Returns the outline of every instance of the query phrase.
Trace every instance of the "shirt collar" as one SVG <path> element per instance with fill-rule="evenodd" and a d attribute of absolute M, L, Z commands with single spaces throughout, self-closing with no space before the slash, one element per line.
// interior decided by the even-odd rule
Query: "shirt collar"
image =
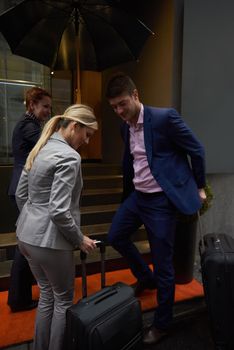
<path fill-rule="evenodd" d="M 143 104 L 141 104 L 141 107 L 138 119 L 137 124 L 143 124 L 143 120 L 144 110 Z"/>
<path fill-rule="evenodd" d="M 43 123 L 44 122 L 42 122 L 36 117 L 34 113 L 26 111 L 25 115 L 24 116 L 25 119 L 29 119 L 34 121 L 37 122 L 42 128 Z"/>
<path fill-rule="evenodd" d="M 136 126 L 138 125 L 142 125 L 143 123 L 144 107 L 142 103 L 141 106 L 138 118 L 136 125 Z M 133 123 L 132 125 L 131 123 L 127 121 L 127 124 L 131 127 L 133 127 Z"/>

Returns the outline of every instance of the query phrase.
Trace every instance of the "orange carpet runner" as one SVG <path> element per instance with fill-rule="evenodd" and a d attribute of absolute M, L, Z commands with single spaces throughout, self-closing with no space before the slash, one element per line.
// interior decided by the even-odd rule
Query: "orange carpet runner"
<path fill-rule="evenodd" d="M 7 292 L 0 292 L 0 348 L 25 342 L 30 341 L 33 337 L 34 324 L 36 309 L 28 311 L 13 313 L 10 310 L 7 304 Z M 203 295 L 203 287 L 198 281 L 194 280 L 190 283 L 185 285 L 176 285 L 175 300 L 180 301 L 189 299 Z M 106 273 L 106 284 L 109 285 L 116 283 L 117 281 L 121 281 L 130 285 L 136 281 L 128 269 L 125 270 L 122 270 Z M 145 291 L 143 295 L 140 298 L 142 309 L 142 311 L 147 311 L 156 307 L 155 291 Z M 95 274 L 88 277 L 88 294 L 92 294 L 100 289 L 100 274 Z M 75 285 L 75 293 L 74 302 L 77 302 L 81 297 L 81 278 L 76 278 Z M 37 299 L 39 295 L 39 291 L 37 286 L 33 286 L 33 299 Z"/>

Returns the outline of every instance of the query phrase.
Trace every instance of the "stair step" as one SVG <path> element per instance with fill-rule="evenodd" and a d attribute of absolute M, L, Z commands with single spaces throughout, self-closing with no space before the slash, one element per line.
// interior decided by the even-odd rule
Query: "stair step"
<path fill-rule="evenodd" d="M 112 223 L 109 223 L 107 224 L 93 225 L 89 225 L 81 226 L 82 233 L 94 239 L 95 237 L 96 239 L 99 238 L 104 239 L 106 242 L 106 237 L 111 224 Z M 138 242 L 143 241 L 148 239 L 146 231 L 144 225 L 143 225 L 132 235 L 132 239 L 135 243 Z"/>
<path fill-rule="evenodd" d="M 115 249 L 110 246 L 107 246 L 106 248 L 106 252 L 105 256 L 106 260 L 114 259 L 118 258 L 122 258 L 122 257 Z M 141 242 L 136 242 L 135 244 L 142 255 L 150 252 L 149 242 L 147 241 L 139 241 Z M 87 263 L 99 262 L 100 260 L 100 256 L 99 249 L 95 249 L 93 252 L 87 255 Z M 78 250 L 76 250 L 74 254 L 75 256 L 75 263 L 76 265 L 80 265 L 81 264 L 80 259 L 80 251 Z"/>
<path fill-rule="evenodd" d="M 94 213 L 98 213 L 100 214 L 102 212 L 112 212 L 117 210 L 119 206 L 119 204 L 110 204 L 106 205 L 101 205 L 93 206 L 81 207 L 80 212 L 81 210 L 81 215 L 89 214 Z"/>
<path fill-rule="evenodd" d="M 87 176 L 95 174 L 96 175 L 118 175 L 122 173 L 122 168 L 119 164 L 105 163 L 82 163 L 82 172 L 83 176 Z"/>
<path fill-rule="evenodd" d="M 8 247 L 15 246 L 16 244 L 16 236 L 15 232 L 12 232 L 8 233 L 1 233 L 0 236 L 0 249 L 2 249 Z"/>
<path fill-rule="evenodd" d="M 94 175 L 90 176 L 84 176 L 83 179 L 84 185 L 84 189 L 111 188 L 118 188 L 122 187 L 122 175 L 104 175 L 96 176 L 98 175 L 92 176 Z"/>
<path fill-rule="evenodd" d="M 105 238 L 110 227 L 111 223 L 100 223 L 102 224 L 88 225 L 81 226 L 81 230 L 84 235 L 88 235 L 90 237 L 94 239 L 95 238 L 101 237 Z M 0 249 L 6 249 L 14 247 L 17 243 L 16 234 L 15 232 L 11 232 L 9 233 L 4 233 L 0 234 Z M 144 227 L 143 224 L 133 236 L 134 242 L 144 240 L 147 238 L 147 235 Z"/>
<path fill-rule="evenodd" d="M 120 203 L 121 202 L 122 192 L 122 188 L 121 188 L 115 187 L 117 188 L 102 188 L 84 189 L 82 192 L 81 200 L 80 204 L 82 208 L 82 206 L 97 205 L 102 205 L 107 204 Z"/>
<path fill-rule="evenodd" d="M 102 223 L 105 222 L 111 222 L 114 215 L 116 211 L 119 206 L 119 204 L 109 204 L 105 205 L 91 206 L 81 207 L 81 225 L 96 224 Z"/>
<path fill-rule="evenodd" d="M 0 262 L 0 274 L 1 278 L 5 278 L 10 276 L 10 271 L 12 263 L 12 260 L 5 260 L 7 261 Z"/>
<path fill-rule="evenodd" d="M 111 194 L 118 193 L 122 193 L 122 188 L 105 188 L 101 189 L 84 189 L 82 192 L 82 196 L 86 196 L 101 195 Z"/>

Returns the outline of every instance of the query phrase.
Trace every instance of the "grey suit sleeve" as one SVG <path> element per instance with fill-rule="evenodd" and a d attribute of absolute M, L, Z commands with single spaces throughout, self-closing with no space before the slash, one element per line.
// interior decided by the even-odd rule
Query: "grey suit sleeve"
<path fill-rule="evenodd" d="M 21 211 L 28 198 L 28 173 L 24 168 L 23 170 L 16 190 L 16 194 L 15 194 L 17 205 L 19 209 L 19 211 Z"/>
<path fill-rule="evenodd" d="M 81 232 L 79 225 L 75 220 L 71 212 L 71 203 L 73 192 L 73 190 L 77 180 L 77 176 L 80 176 L 79 167 L 80 169 L 80 158 L 72 155 L 71 156 L 64 158 L 59 159 L 56 165 L 51 191 L 50 199 L 49 204 L 49 214 L 52 221 L 57 226 L 59 230 L 70 243 L 75 247 L 79 246 L 83 240 L 83 235 Z M 77 199 L 77 211 L 79 211 L 79 202 Z"/>

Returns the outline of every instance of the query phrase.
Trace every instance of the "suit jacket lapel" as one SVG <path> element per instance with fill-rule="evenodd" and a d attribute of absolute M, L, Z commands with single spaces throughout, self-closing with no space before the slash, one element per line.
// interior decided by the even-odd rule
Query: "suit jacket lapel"
<path fill-rule="evenodd" d="M 145 106 L 144 109 L 144 116 L 143 120 L 144 120 L 143 124 L 144 128 L 144 140 L 146 152 L 147 157 L 149 165 L 150 169 L 151 168 L 152 158 L 152 132 L 151 117 L 147 111 Z"/>
<path fill-rule="evenodd" d="M 124 138 L 126 146 L 130 151 L 130 135 L 129 126 L 126 122 L 125 124 L 124 133 Z"/>

